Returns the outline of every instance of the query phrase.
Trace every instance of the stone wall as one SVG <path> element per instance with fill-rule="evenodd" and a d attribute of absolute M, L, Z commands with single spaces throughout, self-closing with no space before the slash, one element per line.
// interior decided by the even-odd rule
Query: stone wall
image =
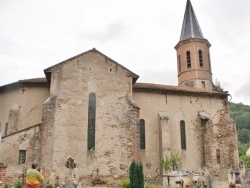
<path fill-rule="evenodd" d="M 0 163 L 0 184 L 1 182 L 0 186 L 3 187 L 5 187 L 5 182 L 6 170 L 8 165 L 3 163 Z"/>
<path fill-rule="evenodd" d="M 229 169 L 235 169 L 235 170 L 239 168 L 238 150 L 237 141 L 236 123 L 229 117 L 229 113 L 226 105 L 220 110 L 218 110 L 218 114 L 220 118 L 219 122 L 211 127 L 212 133 L 212 135 L 210 135 L 211 142 L 212 158 L 211 162 L 213 175 L 217 176 L 221 176 L 222 178 L 227 179 L 227 174 Z M 219 153 L 219 157 L 216 152 L 217 150 Z M 223 169 L 227 169 L 226 171 Z"/>
<path fill-rule="evenodd" d="M 133 94 L 133 97 L 135 101 L 140 108 L 140 119 L 145 119 L 146 135 L 146 149 L 142 152 L 143 164 L 151 163 L 150 175 L 156 174 L 155 172 L 160 166 L 160 159 L 165 156 L 159 156 L 160 152 L 164 155 L 172 151 L 177 151 L 182 159 L 182 170 L 198 171 L 201 168 L 205 166 L 211 169 L 211 174 L 217 176 L 220 172 L 225 175 L 231 166 L 236 168 L 238 164 L 236 126 L 232 119 L 229 118 L 228 112 L 227 99 L 219 97 L 206 95 L 200 96 L 182 94 L 178 95 L 162 93 L 155 91 L 136 89 Z M 186 131 L 186 141 L 187 149 L 185 150 L 181 149 L 180 128 L 180 122 L 181 120 L 185 121 Z M 162 153 L 159 149 L 159 147 L 161 140 L 159 142 L 159 127 L 162 121 L 159 116 L 159 112 L 163 112 L 167 114 L 167 119 L 162 126 L 162 140 Z M 219 149 L 221 153 L 221 164 L 217 164 L 216 151 Z M 203 117 L 205 114 L 206 118 Z"/>
<path fill-rule="evenodd" d="M 21 177 L 22 179 L 25 172 L 26 172 L 27 168 L 31 167 L 32 162 L 38 162 L 40 157 L 40 152 L 39 154 L 40 146 L 40 124 L 38 124 L 11 134 L 2 138 L 2 141 L 0 149 L 0 157 L 1 161 L 4 161 L 4 163 L 8 164 L 8 168 L 6 172 L 6 183 L 10 184 L 14 184 L 15 181 L 20 180 Z M 19 151 L 21 150 L 26 150 L 26 161 L 21 163 L 19 163 Z"/>
<path fill-rule="evenodd" d="M 47 85 L 35 87 L 31 86 L 25 86 L 23 87 L 17 86 L 9 88 L 8 87 L 4 90 L 0 92 L 0 107 L 1 105 L 0 114 L 1 130 L 4 136 L 6 132 L 9 134 L 19 130 L 21 130 L 34 125 L 41 123 L 42 111 L 42 104 L 49 96 L 49 89 Z M 5 126 L 7 122 L 9 130 L 5 131 Z"/>
<path fill-rule="evenodd" d="M 138 124 L 139 110 L 132 100 L 132 78 L 128 70 L 118 65 L 108 58 L 94 51 L 65 62 L 56 67 L 51 70 L 51 89 L 50 91 L 52 98 L 44 103 L 43 110 L 42 140 L 43 145 L 42 150 L 42 164 L 45 171 L 46 178 L 50 177 L 52 173 L 62 181 L 68 181 L 70 176 L 68 170 L 65 166 L 65 162 L 71 157 L 77 165 L 74 171 L 76 179 L 87 185 L 91 185 L 92 178 L 94 177 L 98 169 L 99 174 L 109 185 L 114 184 L 121 183 L 121 178 L 128 175 L 128 169 L 129 165 L 133 159 L 140 159 L 139 142 L 139 129 Z M 95 146 L 95 150 L 88 150 L 87 145 L 89 93 L 95 93 L 96 97 Z"/>
<path fill-rule="evenodd" d="M 53 127 L 55 116 L 56 100 L 56 96 L 54 95 L 49 98 L 45 101 L 43 105 L 42 116 L 41 135 L 40 145 L 41 151 L 40 149 L 39 154 L 40 158 L 39 163 L 46 178 L 50 176 L 50 170 L 52 170 L 53 161 L 53 157 L 54 135 L 54 125 Z"/>

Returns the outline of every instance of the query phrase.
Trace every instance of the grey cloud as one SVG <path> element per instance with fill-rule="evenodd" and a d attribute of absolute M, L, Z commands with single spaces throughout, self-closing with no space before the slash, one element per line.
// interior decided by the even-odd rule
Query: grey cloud
<path fill-rule="evenodd" d="M 243 84 L 240 88 L 240 89 L 235 92 L 236 95 L 240 97 L 249 97 L 250 99 L 250 94 L 249 96 L 250 90 L 250 77 L 248 77 L 248 81 L 247 79 L 246 83 Z"/>
<path fill-rule="evenodd" d="M 93 40 L 101 42 L 103 42 L 121 37 L 125 28 L 124 24 L 121 23 L 121 22 L 118 22 L 107 25 L 105 28 L 102 29 L 101 27 L 99 31 L 88 31 L 82 34 L 82 37 L 87 39 L 88 40 Z"/>
<path fill-rule="evenodd" d="M 0 38 L 1 44 L 5 44 L 4 45 L 0 45 L 0 54 L 2 54 L 6 55 L 7 53 L 10 54 L 14 54 L 14 52 L 19 50 L 20 46 L 20 44 L 9 37 L 4 35 L 1 35 L 0 33 Z"/>
<path fill-rule="evenodd" d="M 162 70 L 158 71 L 152 70 L 146 70 L 148 71 L 144 71 L 140 76 L 139 80 L 136 82 L 142 82 L 158 84 L 173 85 L 177 85 L 178 78 L 177 80 L 177 74 L 175 70 Z"/>

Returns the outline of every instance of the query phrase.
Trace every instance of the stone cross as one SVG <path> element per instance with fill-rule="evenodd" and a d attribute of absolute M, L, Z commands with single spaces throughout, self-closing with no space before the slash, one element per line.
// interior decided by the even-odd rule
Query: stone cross
<path fill-rule="evenodd" d="M 97 174 L 98 177 L 99 175 L 99 171 L 101 171 L 97 168 L 96 170 Z"/>
<path fill-rule="evenodd" d="M 66 167 L 70 169 L 76 168 L 76 164 L 74 162 L 74 158 L 73 160 L 70 156 L 70 158 L 68 158 L 65 164 Z"/>
<path fill-rule="evenodd" d="M 75 163 L 73 158 L 69 157 L 66 162 L 65 165 L 67 169 L 68 167 L 69 171 L 69 176 L 67 178 L 67 182 L 66 180 L 65 187 L 68 188 L 76 188 L 77 184 L 76 179 L 74 172 L 74 168 L 76 168 L 76 163 Z"/>

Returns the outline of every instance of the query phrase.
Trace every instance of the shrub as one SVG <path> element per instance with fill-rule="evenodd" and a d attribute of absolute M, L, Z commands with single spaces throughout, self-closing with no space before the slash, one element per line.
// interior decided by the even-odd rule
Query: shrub
<path fill-rule="evenodd" d="M 130 183 L 129 178 L 125 178 L 127 179 L 123 179 L 122 184 L 122 188 L 129 188 L 130 187 Z"/>
<path fill-rule="evenodd" d="M 16 181 L 14 185 L 15 187 L 16 188 L 22 188 L 23 187 L 22 182 L 18 181 Z"/>
<path fill-rule="evenodd" d="M 135 186 L 135 182 L 133 181 L 136 181 L 136 176 L 135 178 L 136 173 L 135 172 L 135 168 L 136 164 L 134 160 L 133 160 L 130 166 L 129 176 L 130 182 L 130 188 L 133 188 Z"/>
<path fill-rule="evenodd" d="M 137 166 L 138 170 L 137 169 L 138 173 L 138 187 L 143 188 L 144 188 L 144 178 L 143 169 L 143 165 L 141 161 L 138 165 L 137 163 L 138 167 Z"/>
<path fill-rule="evenodd" d="M 171 170 L 175 170 L 180 167 L 181 163 L 181 158 L 179 156 L 178 152 L 173 152 L 173 151 L 169 154 L 171 155 L 167 155 L 166 154 L 165 159 L 162 159 L 161 164 L 163 168 L 167 171 L 173 169 Z"/>
<path fill-rule="evenodd" d="M 163 188 L 163 186 L 158 184 L 157 184 L 152 183 L 148 184 L 147 188 Z"/>
<path fill-rule="evenodd" d="M 52 188 L 54 187 L 50 184 L 48 184 L 44 187 L 47 188 Z"/>
<path fill-rule="evenodd" d="M 129 179 L 130 177 L 130 188 L 144 188 L 144 181 L 143 166 L 141 162 L 139 163 L 137 163 L 133 160 L 130 166 Z"/>
<path fill-rule="evenodd" d="M 240 162 L 245 163 L 248 168 L 250 167 L 250 156 L 245 155 L 241 155 L 243 156 L 240 156 Z"/>

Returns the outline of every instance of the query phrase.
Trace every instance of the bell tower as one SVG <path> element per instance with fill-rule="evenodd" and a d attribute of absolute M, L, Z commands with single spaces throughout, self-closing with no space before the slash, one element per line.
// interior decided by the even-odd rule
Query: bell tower
<path fill-rule="evenodd" d="M 186 86 L 195 88 L 206 89 L 212 89 L 213 87 L 212 77 L 212 73 L 210 61 L 210 54 L 209 49 L 211 45 L 208 40 L 204 38 L 197 19 L 190 0 L 187 0 L 183 23 L 182 28 L 180 39 L 178 43 L 175 47 L 177 54 L 178 81 L 178 86 Z"/>

